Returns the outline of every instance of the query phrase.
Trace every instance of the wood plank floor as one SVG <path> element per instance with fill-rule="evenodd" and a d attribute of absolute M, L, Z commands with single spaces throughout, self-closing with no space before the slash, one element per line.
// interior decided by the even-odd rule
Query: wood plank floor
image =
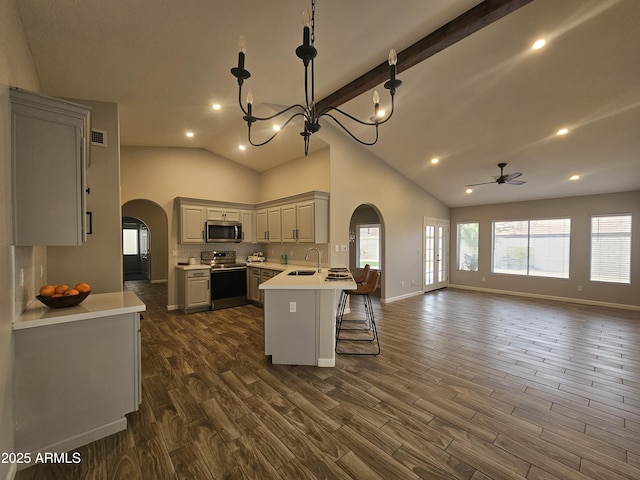
<path fill-rule="evenodd" d="M 39 465 L 18 473 L 17 479 L 207 479 L 228 478 L 273 479 L 536 479 L 640 479 L 640 320 L 637 312 L 448 289 L 388 304 L 373 303 L 383 352 L 377 357 L 339 356 L 336 368 L 273 366 L 263 354 L 262 310 L 252 306 L 188 315 L 166 311 L 166 286 L 127 281 L 127 288 L 136 291 L 149 306 L 143 322 L 143 402 L 139 411 L 128 415 L 129 429 L 78 449 L 83 461 L 77 465 Z"/>

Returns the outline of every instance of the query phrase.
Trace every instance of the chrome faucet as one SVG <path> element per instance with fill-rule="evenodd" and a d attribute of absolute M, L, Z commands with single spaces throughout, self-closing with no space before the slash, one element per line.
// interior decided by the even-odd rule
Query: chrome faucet
<path fill-rule="evenodd" d="M 317 266 L 317 270 L 320 274 L 321 270 L 321 253 L 317 248 L 313 247 L 312 247 L 307 250 L 307 251 L 305 255 L 305 261 L 308 260 L 309 253 L 314 250 L 317 254 L 318 258 Z"/>

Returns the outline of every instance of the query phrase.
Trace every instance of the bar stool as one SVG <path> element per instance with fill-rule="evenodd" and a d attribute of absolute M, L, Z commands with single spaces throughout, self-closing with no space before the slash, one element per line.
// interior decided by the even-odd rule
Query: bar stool
<path fill-rule="evenodd" d="M 344 289 L 341 293 L 336 314 L 336 322 L 339 322 L 343 315 L 345 310 L 348 296 Z M 370 268 L 370 264 L 365 264 L 362 271 L 360 275 L 356 276 L 352 276 L 356 284 L 359 285 L 363 284 L 367 279 L 369 274 Z"/>
<path fill-rule="evenodd" d="M 355 295 L 363 297 L 365 312 L 365 319 L 361 320 L 343 319 L 344 307 L 337 322 L 336 331 L 336 353 L 343 355 L 378 355 L 380 352 L 380 345 L 374 317 L 374 313 L 370 295 L 376 288 L 380 273 L 375 270 L 371 270 L 368 275 L 366 283 L 359 285 L 356 290 L 349 290 L 345 291 L 345 297 L 348 298 Z M 377 349 L 373 352 L 345 351 L 346 350 L 339 351 L 340 342 L 368 342 L 372 343 L 375 341 Z M 357 322 L 365 325 L 352 328 L 346 328 L 343 324 L 345 321 L 350 322 Z M 341 337 L 341 333 L 346 331 L 359 333 L 351 334 Z"/>

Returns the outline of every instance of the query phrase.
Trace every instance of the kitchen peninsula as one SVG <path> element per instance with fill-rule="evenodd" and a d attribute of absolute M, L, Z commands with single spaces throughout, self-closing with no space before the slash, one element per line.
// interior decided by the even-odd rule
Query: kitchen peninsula
<path fill-rule="evenodd" d="M 264 291 L 265 355 L 271 355 L 273 364 L 306 365 L 314 365 L 322 367 L 335 367 L 335 318 L 339 294 L 343 290 L 355 289 L 356 285 L 350 275 L 343 279 L 331 279 L 330 271 L 326 269 L 321 270 L 297 266 L 290 268 L 261 284 L 259 288 Z"/>

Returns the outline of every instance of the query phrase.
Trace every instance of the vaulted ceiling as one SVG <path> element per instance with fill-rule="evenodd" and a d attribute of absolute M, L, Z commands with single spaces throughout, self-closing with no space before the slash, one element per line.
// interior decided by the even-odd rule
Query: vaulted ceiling
<path fill-rule="evenodd" d="M 380 130 L 381 140 L 367 149 L 451 207 L 635 190 L 640 189 L 640 53 L 640 3 L 635 0 L 535 0 L 397 75 L 404 82 L 396 96 L 396 113 Z M 271 113 L 273 106 L 304 102 L 303 67 L 293 51 L 301 42 L 301 12 L 311 3 L 304 0 L 252 1 L 195 0 L 183 1 L 16 0 L 44 94 L 119 103 L 122 145 L 203 148 L 261 172 L 304 154 L 299 125 L 286 127 L 270 145 L 239 150 L 238 145 L 246 143 L 246 125 L 239 110 L 237 84 L 229 71 L 237 62 L 237 45 L 240 34 L 247 38 L 246 68 L 253 74 L 244 86 L 254 94 L 254 113 Z M 316 0 L 316 100 L 325 97 L 385 61 L 390 47 L 400 52 L 481 3 L 476 0 Z M 523 186 L 484 184 L 465 194 L 465 185 L 493 180 L 499 173 L 499 162 L 508 163 L 504 173 L 522 172 Z M 372 88 L 340 107 L 360 118 L 372 116 Z M 311 139 L 312 150 L 327 146 L 318 134 Z M 378 84 L 382 108 L 388 108 L 387 91 Z M 541 37 L 547 42 L 543 49 L 531 50 L 531 44 Z M 354 126 L 353 132 L 370 139 L 372 133 Z M 561 127 L 569 129 L 566 135 L 555 135 Z M 256 124 L 256 137 L 262 133 Z"/>

